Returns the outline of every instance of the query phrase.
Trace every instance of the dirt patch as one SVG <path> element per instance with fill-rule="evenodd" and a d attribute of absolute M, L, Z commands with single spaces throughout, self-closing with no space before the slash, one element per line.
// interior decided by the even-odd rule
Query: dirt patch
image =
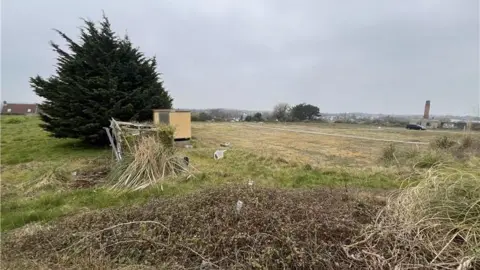
<path fill-rule="evenodd" d="M 170 269 L 198 268 L 207 269 L 360 269 L 364 266 L 346 257 L 341 245 L 348 244 L 360 229 L 361 223 L 369 222 L 380 205 L 374 199 L 360 202 L 353 192 L 320 189 L 310 190 L 284 190 L 254 187 L 246 185 L 231 185 L 210 190 L 206 190 L 189 195 L 171 198 L 158 199 L 143 206 L 89 213 L 64 219 L 44 229 L 27 234 L 12 232 L 4 237 L 2 256 L 12 266 L 35 262 L 50 267 L 63 268 L 79 268 L 91 266 L 93 261 L 104 267 L 116 267 L 132 265 L 163 267 Z"/>
<path fill-rule="evenodd" d="M 74 181 L 69 185 L 73 188 L 88 188 L 104 183 L 107 176 L 110 170 L 106 167 L 98 167 L 96 168 L 90 168 L 87 170 L 80 171 L 75 173 L 76 174 L 72 177 Z"/>

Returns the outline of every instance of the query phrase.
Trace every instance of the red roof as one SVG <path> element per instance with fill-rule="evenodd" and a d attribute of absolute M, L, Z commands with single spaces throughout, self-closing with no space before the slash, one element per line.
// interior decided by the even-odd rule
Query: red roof
<path fill-rule="evenodd" d="M 3 105 L 1 114 L 30 114 L 37 113 L 37 104 L 10 104 L 8 103 Z"/>

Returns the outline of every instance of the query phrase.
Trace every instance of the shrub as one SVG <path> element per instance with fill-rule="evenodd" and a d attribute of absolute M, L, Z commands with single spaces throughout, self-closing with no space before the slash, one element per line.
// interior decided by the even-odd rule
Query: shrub
<path fill-rule="evenodd" d="M 174 143 L 175 128 L 173 126 L 169 125 L 158 125 L 156 127 L 154 135 L 158 136 L 157 137 L 159 142 L 164 146 L 165 150 L 173 150 L 175 146 Z"/>
<path fill-rule="evenodd" d="M 263 117 L 261 113 L 260 112 L 256 112 L 258 113 L 255 113 L 253 117 L 253 121 L 263 121 Z"/>
<path fill-rule="evenodd" d="M 435 139 L 431 142 L 431 147 L 435 149 L 448 149 L 452 147 L 457 144 L 457 142 L 447 136 L 442 136 Z"/>
<path fill-rule="evenodd" d="M 457 146 L 450 149 L 449 149 L 456 158 L 461 159 L 467 159 L 473 156 L 480 156 L 480 138 L 473 137 L 471 134 L 469 134 L 461 138 Z"/>
<path fill-rule="evenodd" d="M 469 148 L 474 144 L 474 141 L 471 135 L 470 135 L 463 137 L 460 141 L 460 147 L 464 149 Z"/>
<path fill-rule="evenodd" d="M 397 152 L 397 148 L 396 147 L 394 143 L 390 144 L 386 147 L 382 149 L 381 158 L 381 160 L 385 162 L 386 163 L 390 163 L 396 161 L 396 157 L 395 153 Z"/>

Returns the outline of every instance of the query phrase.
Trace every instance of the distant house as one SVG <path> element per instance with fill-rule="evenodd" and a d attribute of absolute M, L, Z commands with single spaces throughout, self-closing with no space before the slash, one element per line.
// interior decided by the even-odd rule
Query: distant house
<path fill-rule="evenodd" d="M 448 122 L 446 121 L 441 123 L 441 127 L 447 129 L 452 129 L 456 128 L 456 124 L 452 122 Z"/>
<path fill-rule="evenodd" d="M 11 103 L 7 103 L 5 101 L 2 105 L 1 115 L 33 115 L 38 114 L 39 111 L 38 104 L 29 104 Z"/>
<path fill-rule="evenodd" d="M 436 129 L 440 127 L 441 127 L 441 123 L 439 120 L 429 119 L 413 119 L 409 121 L 409 124 L 417 124 L 427 128 L 428 129 Z"/>

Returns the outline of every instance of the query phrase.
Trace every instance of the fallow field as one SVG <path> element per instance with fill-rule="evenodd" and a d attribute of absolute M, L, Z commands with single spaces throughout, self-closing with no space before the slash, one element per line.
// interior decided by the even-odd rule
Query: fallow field
<path fill-rule="evenodd" d="M 477 143 L 478 133 L 430 131 L 411 131 L 400 128 L 381 128 L 370 126 L 315 124 L 223 123 L 192 123 L 193 148 L 178 148 L 179 154 L 190 158 L 193 177 L 167 180 L 161 185 L 137 191 L 120 191 L 109 189 L 109 172 L 114 161 L 109 148 L 91 148 L 74 139 L 54 139 L 40 129 L 38 117 L 1 117 L 1 223 L 2 239 L 2 264 L 8 268 L 34 267 L 70 269 L 92 268 L 99 269 L 123 267 L 181 269 L 204 266 L 208 269 L 296 268 L 301 269 L 383 269 L 410 261 L 435 268 L 438 260 L 456 267 L 464 261 L 470 259 L 468 267 L 478 262 L 470 248 L 456 261 L 449 256 L 460 256 L 458 249 L 435 256 L 435 250 L 422 251 L 419 259 L 399 257 L 403 253 L 388 243 L 380 243 L 392 258 L 365 244 L 371 242 L 362 238 L 369 224 L 374 224 L 378 210 L 389 204 L 390 193 L 414 186 L 439 171 L 464 172 L 477 180 L 480 175 Z M 224 159 L 214 160 L 213 153 L 219 149 L 227 149 Z M 244 202 L 242 215 L 235 211 L 235 203 Z M 472 205 L 472 211 L 480 208 L 477 204 Z M 219 145 L 230 142 L 229 148 Z M 470 235 L 478 232 L 469 229 Z M 360 242 L 363 246 L 353 245 Z"/>

